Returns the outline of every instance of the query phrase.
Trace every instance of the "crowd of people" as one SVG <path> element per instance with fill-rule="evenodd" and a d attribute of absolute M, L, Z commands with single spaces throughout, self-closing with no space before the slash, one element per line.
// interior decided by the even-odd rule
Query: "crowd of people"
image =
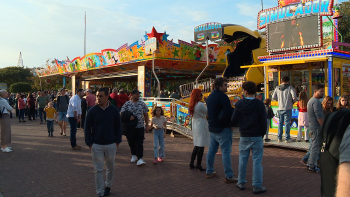
<path fill-rule="evenodd" d="M 204 98 L 201 89 L 194 89 L 190 95 L 189 112 L 192 117 L 192 126 L 194 147 L 190 159 L 189 168 L 207 172 L 205 177 L 210 178 L 216 176 L 214 165 L 215 156 L 220 146 L 221 150 L 226 183 L 235 183 L 240 190 L 244 190 L 247 182 L 246 178 L 247 164 L 251 152 L 252 153 L 253 165 L 252 185 L 254 194 L 265 193 L 266 189 L 263 185 L 263 168 L 262 164 L 263 152 L 263 140 L 269 141 L 268 135 L 271 119 L 275 116 L 279 117 L 278 141 L 282 143 L 283 127 L 285 125 L 285 142 L 288 143 L 296 141 L 290 137 L 290 122 L 293 105 L 297 102 L 299 113 L 299 124 L 297 140 L 301 142 L 303 126 L 305 131 L 305 140 L 310 142 L 310 150 L 301 161 L 302 164 L 307 165 L 310 172 L 321 172 L 318 160 L 321 150 L 321 130 L 325 116 L 350 107 L 349 99 L 345 96 L 340 97 L 338 102 L 335 106 L 332 98 L 328 96 L 323 99 L 321 104 L 320 99 L 324 98 L 324 87 L 321 83 L 313 86 L 314 93 L 310 100 L 305 92 L 301 92 L 297 98 L 295 91 L 289 84 L 289 79 L 286 75 L 282 80 L 282 85 L 278 86 L 271 99 L 278 101 L 279 105 L 278 114 L 274 114 L 271 108 L 271 100 L 267 99 L 263 102 L 256 98 L 257 87 L 255 83 L 249 81 L 243 83 L 242 87 L 244 98 L 238 101 L 233 109 L 226 93 L 228 80 L 224 78 L 217 78 L 214 83 L 214 90 L 208 98 Z M 1 130 L 1 151 L 7 153 L 11 152 L 12 148 L 8 146 L 11 142 L 11 127 L 9 119 L 12 112 L 11 104 L 13 104 L 20 122 L 25 122 L 24 118 L 26 113 L 29 121 L 36 120 L 39 116 L 41 125 L 45 120 L 47 124 L 48 136 L 53 138 L 54 126 L 55 121 L 59 123 L 60 135 L 66 136 L 66 128 L 69 122 L 70 133 L 71 150 L 82 150 L 76 140 L 76 133 L 78 128 L 84 128 L 85 143 L 91 150 L 95 174 L 96 192 L 98 196 L 105 196 L 110 194 L 113 182 L 116 152 L 122 140 L 122 134 L 126 136 L 131 154 L 131 162 L 139 166 L 145 165 L 143 144 L 146 131 L 153 130 L 154 142 L 154 152 L 153 165 L 165 160 L 165 144 L 164 140 L 167 128 L 163 108 L 155 107 L 152 112 L 152 120 L 148 115 L 148 107 L 140 98 L 139 90 L 133 90 L 128 96 L 123 90 L 113 89 L 102 87 L 96 93 L 89 90 L 78 89 L 75 95 L 70 97 L 64 88 L 57 92 L 41 91 L 37 93 L 22 94 L 18 93 L 14 99 L 4 90 L 0 90 Z M 238 177 L 234 175 L 231 162 L 233 127 L 238 127 L 240 132 Z M 347 141 L 341 141 L 342 152 L 340 152 L 341 162 L 349 163 L 350 135 L 350 126 L 345 134 Z M 205 147 L 209 147 L 206 158 L 206 167 L 201 166 Z M 103 176 L 104 164 L 107 169 L 105 183 Z M 175 90 L 171 96 L 171 98 L 179 97 Z"/>

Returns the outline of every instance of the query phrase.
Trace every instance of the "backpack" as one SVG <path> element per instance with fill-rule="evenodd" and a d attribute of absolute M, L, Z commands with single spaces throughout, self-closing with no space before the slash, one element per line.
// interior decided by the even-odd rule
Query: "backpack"
<path fill-rule="evenodd" d="M 321 179 L 321 190 L 322 196 L 328 197 L 332 197 L 335 195 L 336 185 L 337 180 L 336 180 L 339 163 L 339 158 L 340 154 L 339 149 L 344 134 L 346 130 L 350 123 L 350 109 L 344 109 L 339 111 L 328 114 L 325 119 L 321 132 L 322 142 L 322 147 L 320 155 Z"/>
<path fill-rule="evenodd" d="M 116 102 L 115 101 L 115 100 L 110 97 L 108 99 L 112 105 L 117 106 Z"/>

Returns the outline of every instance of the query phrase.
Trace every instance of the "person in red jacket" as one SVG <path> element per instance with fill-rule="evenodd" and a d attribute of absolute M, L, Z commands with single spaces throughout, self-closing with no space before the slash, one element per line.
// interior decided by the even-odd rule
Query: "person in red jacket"
<path fill-rule="evenodd" d="M 121 101 L 120 106 L 117 106 L 121 108 L 126 102 L 130 100 L 128 95 L 125 93 L 124 89 L 120 89 L 119 92 L 119 97 Z"/>
<path fill-rule="evenodd" d="M 110 95 L 111 98 L 115 101 L 116 105 L 116 106 L 120 111 L 120 106 L 119 108 L 121 101 L 118 94 L 118 89 L 116 88 L 115 87 Z"/>
<path fill-rule="evenodd" d="M 24 97 L 26 96 L 22 95 L 21 96 L 19 100 L 18 100 L 19 116 L 19 122 L 27 122 L 24 120 L 24 116 L 26 105 L 26 103 L 24 101 Z"/>

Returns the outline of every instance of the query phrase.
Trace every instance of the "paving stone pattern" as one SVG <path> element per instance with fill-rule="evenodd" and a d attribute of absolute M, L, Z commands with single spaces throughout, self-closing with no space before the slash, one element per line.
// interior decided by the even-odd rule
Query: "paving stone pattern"
<path fill-rule="evenodd" d="M 94 176 L 90 150 L 84 143 L 84 137 L 82 129 L 78 130 L 77 137 L 78 145 L 84 146 L 81 151 L 74 151 L 70 149 L 69 137 L 59 137 L 59 126 L 55 123 L 54 138 L 47 137 L 46 124 L 40 125 L 38 121 L 18 123 L 18 119 L 12 119 L 12 146 L 14 151 L 10 153 L 0 153 L 0 190 L 5 197 L 49 196 L 56 197 L 62 196 L 67 197 L 81 197 L 95 196 Z M 168 134 L 165 140 L 166 158 L 164 163 L 152 165 L 153 153 L 153 135 L 149 133 L 145 135 L 144 158 L 147 164 L 141 168 L 130 162 L 130 154 L 126 139 L 123 136 L 123 141 L 119 147 L 116 159 L 116 166 L 114 184 L 111 190 L 111 196 L 253 196 L 251 183 L 252 169 L 252 161 L 250 157 L 248 166 L 246 191 L 241 191 L 232 184 L 224 183 L 224 173 L 220 154 L 216 155 L 215 162 L 215 169 L 218 175 L 210 179 L 205 178 L 205 172 L 190 170 L 188 165 L 193 145 L 192 140 L 185 138 L 171 138 Z M 306 152 L 267 147 L 264 151 L 263 165 L 264 169 L 264 185 L 268 190 L 260 196 L 281 196 L 285 197 L 304 196 L 320 196 L 320 175 L 310 173 L 298 162 Z M 235 175 L 238 175 L 238 140 L 234 137 L 232 149 L 232 164 Z M 205 161 L 206 147 L 203 161 Z"/>

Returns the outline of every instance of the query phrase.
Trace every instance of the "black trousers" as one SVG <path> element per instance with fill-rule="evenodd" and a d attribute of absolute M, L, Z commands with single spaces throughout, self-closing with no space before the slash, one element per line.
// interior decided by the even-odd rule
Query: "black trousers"
<path fill-rule="evenodd" d="M 145 132 L 144 128 L 134 128 L 134 129 L 127 131 L 126 135 L 131 152 L 132 155 L 136 155 L 140 160 L 143 156 L 143 143 L 145 138 L 144 137 L 144 132 Z"/>
<path fill-rule="evenodd" d="M 35 120 L 35 107 L 30 107 L 29 109 L 29 113 L 28 120 Z"/>
<path fill-rule="evenodd" d="M 204 147 L 200 147 L 196 146 L 194 148 L 191 156 L 191 160 L 190 165 L 194 165 L 194 162 L 197 156 L 197 166 L 201 166 L 202 159 L 204 151 Z"/>

